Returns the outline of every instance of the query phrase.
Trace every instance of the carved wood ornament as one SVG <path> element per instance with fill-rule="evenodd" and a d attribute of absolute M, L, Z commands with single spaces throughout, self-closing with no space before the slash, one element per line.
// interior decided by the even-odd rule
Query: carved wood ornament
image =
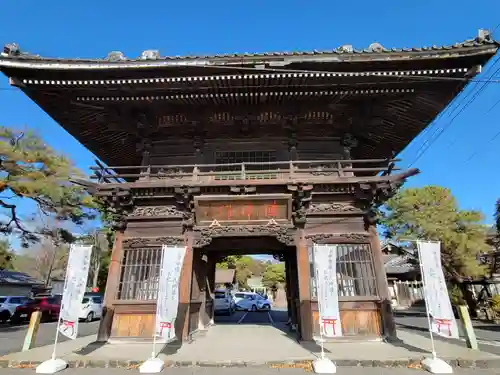
<path fill-rule="evenodd" d="M 140 206 L 134 208 L 134 210 L 130 213 L 129 217 L 157 217 L 161 216 L 162 217 L 184 217 L 184 211 L 180 210 L 174 206 Z"/>
<path fill-rule="evenodd" d="M 195 234 L 194 247 L 203 247 L 208 245 L 212 242 L 213 238 L 222 237 L 235 237 L 258 236 L 271 236 L 276 238 L 280 242 L 288 246 L 295 246 L 295 236 L 294 229 L 288 226 L 283 226 L 271 222 L 266 225 L 262 225 L 228 226 L 222 226 L 217 223 L 208 227 L 195 228 Z"/>
<path fill-rule="evenodd" d="M 158 247 L 163 245 L 172 246 L 183 246 L 186 242 L 185 237 L 174 237 L 169 236 L 165 237 L 133 237 L 127 238 L 123 240 L 123 245 L 130 248 L 151 247 Z"/>
<path fill-rule="evenodd" d="M 321 234 L 312 234 L 306 235 L 306 238 L 310 240 L 314 243 L 321 244 L 328 244 L 351 243 L 368 243 L 370 239 L 369 233 L 325 233 Z"/>
<path fill-rule="evenodd" d="M 308 214 L 335 213 L 358 213 L 363 211 L 351 203 L 344 203 L 332 202 L 330 203 L 311 203 L 307 211 Z"/>

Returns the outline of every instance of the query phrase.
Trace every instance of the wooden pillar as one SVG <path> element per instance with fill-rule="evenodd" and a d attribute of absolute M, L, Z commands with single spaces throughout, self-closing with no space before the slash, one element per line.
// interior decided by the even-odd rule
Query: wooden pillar
<path fill-rule="evenodd" d="M 202 330 L 206 329 L 209 324 L 210 319 L 208 316 L 206 308 L 207 306 L 207 296 L 208 292 L 207 277 L 207 255 L 202 255 L 200 251 L 199 256 L 199 265 L 198 269 L 199 273 L 198 278 L 198 285 L 200 292 L 200 301 L 199 318 L 198 329 Z"/>
<path fill-rule="evenodd" d="M 190 301 L 189 312 L 190 317 L 189 320 L 189 334 L 191 334 L 200 327 L 200 319 L 202 300 L 202 296 L 204 302 L 204 295 L 202 291 L 202 272 L 203 272 L 201 264 L 202 263 L 201 256 L 201 251 L 198 249 L 193 249 L 193 255 L 191 287 Z"/>
<path fill-rule="evenodd" d="M 186 242 L 186 251 L 180 277 L 179 290 L 179 303 L 178 312 L 175 324 L 176 337 L 181 341 L 187 341 L 189 337 L 189 327 L 191 291 L 193 268 L 193 235 L 191 231 L 187 231 L 185 234 Z"/>
<path fill-rule="evenodd" d="M 375 224 L 368 226 L 368 231 L 370 235 L 370 241 L 371 249 L 373 254 L 375 274 L 378 292 L 381 299 L 381 315 L 383 327 L 383 335 L 389 340 L 397 339 L 397 334 L 392 309 L 391 300 L 385 268 L 382 256 L 382 253 L 379 239 Z"/>
<path fill-rule="evenodd" d="M 290 283 L 291 287 L 290 291 L 291 303 L 291 317 L 292 327 L 298 327 L 299 323 L 299 318 L 300 314 L 299 309 L 300 309 L 299 286 L 298 275 L 297 262 L 297 258 L 294 252 L 294 256 L 289 258 L 290 264 L 289 268 L 290 270 Z"/>
<path fill-rule="evenodd" d="M 122 231 L 118 231 L 115 233 L 115 237 L 108 274 L 103 304 L 103 314 L 99 326 L 97 338 L 97 342 L 107 342 L 111 334 L 114 314 L 114 307 L 113 303 L 117 296 L 120 281 L 121 269 L 121 264 L 123 256 L 123 246 L 122 244 L 124 235 Z"/>
<path fill-rule="evenodd" d="M 212 255 L 208 255 L 207 264 L 207 275 L 208 293 L 207 297 L 209 298 L 210 302 L 210 308 L 207 312 L 209 319 L 209 324 L 212 325 L 214 324 L 215 304 L 215 284 L 216 262 L 216 258 Z"/>
<path fill-rule="evenodd" d="M 286 287 L 285 291 L 286 293 L 287 309 L 288 321 L 291 322 L 292 312 L 292 303 L 291 299 L 292 294 L 291 293 L 292 289 L 291 280 L 291 269 L 290 264 L 291 266 L 290 258 L 288 255 L 285 259 L 285 279 Z"/>
<path fill-rule="evenodd" d="M 310 281 L 310 269 L 308 248 L 304 233 L 304 230 L 298 230 L 296 240 L 296 253 L 298 276 L 299 297 L 300 325 L 300 331 L 301 339 L 308 341 L 313 339 L 312 313 L 311 308 Z"/>

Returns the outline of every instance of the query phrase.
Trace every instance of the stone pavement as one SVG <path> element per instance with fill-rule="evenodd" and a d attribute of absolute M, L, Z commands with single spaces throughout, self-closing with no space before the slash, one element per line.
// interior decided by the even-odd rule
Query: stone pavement
<path fill-rule="evenodd" d="M 191 366 L 212 367 L 235 367 L 242 368 L 251 366 L 280 367 L 284 364 L 308 364 L 320 354 L 320 347 L 313 343 L 300 344 L 291 338 L 285 327 L 279 324 L 271 325 L 248 325 L 217 325 L 210 328 L 205 335 L 197 337 L 193 342 L 180 345 L 170 344 L 164 347 L 158 345 L 158 357 L 164 360 L 168 366 L 183 367 Z M 378 341 L 366 342 L 344 340 L 334 343 L 325 344 L 325 354 L 340 366 L 415 367 L 430 351 L 430 339 L 410 331 L 399 331 L 400 342 L 391 344 Z M 58 344 L 58 357 L 62 357 L 74 367 L 135 367 L 150 356 L 152 345 L 144 343 L 112 344 L 101 345 L 94 343 L 94 336 Z M 446 360 L 455 367 L 500 368 L 500 356 L 489 353 L 467 349 L 463 343 L 457 342 L 436 341 L 436 348 L 439 357 Z M 23 352 L 10 354 L 0 358 L 0 367 L 13 367 L 34 366 L 51 357 L 52 345 Z"/>
<path fill-rule="evenodd" d="M 288 368 L 281 369 L 259 368 L 248 368 L 244 369 L 238 368 L 167 368 L 162 373 L 174 375 L 296 375 L 303 374 L 305 370 Z M 430 374 L 424 370 L 406 369 L 400 368 L 396 369 L 378 368 L 346 367 L 337 369 L 337 374 L 344 375 L 416 375 Z M 124 375 L 139 374 L 138 370 L 112 369 L 67 369 L 60 373 L 62 375 Z M 492 370 L 464 369 L 456 369 L 453 374 L 460 375 L 498 375 L 498 371 Z M 34 370 L 0 369 L 0 375 L 31 375 L 35 374 Z"/>

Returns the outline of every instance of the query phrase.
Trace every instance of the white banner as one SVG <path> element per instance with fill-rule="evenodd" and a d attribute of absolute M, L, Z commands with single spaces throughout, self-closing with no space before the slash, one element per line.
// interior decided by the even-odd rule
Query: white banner
<path fill-rule="evenodd" d="M 59 329 L 60 333 L 71 339 L 76 339 L 78 331 L 78 325 L 82 304 L 82 300 L 86 290 L 87 281 L 92 250 L 92 245 L 85 245 L 71 244 L 63 293 L 62 297 L 60 315 L 59 317 L 60 321 Z"/>
<path fill-rule="evenodd" d="M 431 328 L 432 332 L 444 337 L 453 338 L 459 338 L 457 323 L 454 316 L 442 268 L 440 249 L 440 242 L 434 242 L 417 241 L 419 257 L 422 267 L 424 286 L 424 293 L 426 304 L 431 320 Z"/>
<path fill-rule="evenodd" d="M 338 293 L 338 283 L 336 265 L 337 249 L 337 245 L 326 245 L 314 244 L 313 248 L 314 252 L 314 267 L 316 275 L 317 294 L 319 311 L 319 322 L 322 335 L 326 337 L 342 337 L 342 332 L 339 308 Z"/>
<path fill-rule="evenodd" d="M 175 337 L 175 321 L 177 314 L 179 299 L 179 286 L 181 271 L 186 250 L 186 247 L 174 247 L 163 245 L 162 250 L 162 261 L 160 273 L 158 294 L 157 299 L 156 324 L 156 336 L 169 340 Z"/>

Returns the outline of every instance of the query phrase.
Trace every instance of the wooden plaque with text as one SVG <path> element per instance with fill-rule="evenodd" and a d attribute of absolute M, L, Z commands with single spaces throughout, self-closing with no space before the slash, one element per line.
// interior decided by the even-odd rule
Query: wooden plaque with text
<path fill-rule="evenodd" d="M 195 201 L 196 211 L 196 220 L 198 225 L 208 225 L 215 220 L 221 224 L 262 224 L 274 220 L 282 223 L 290 221 L 291 215 L 291 198 L 287 195 L 260 195 L 258 196 L 213 196 L 197 197 Z"/>

